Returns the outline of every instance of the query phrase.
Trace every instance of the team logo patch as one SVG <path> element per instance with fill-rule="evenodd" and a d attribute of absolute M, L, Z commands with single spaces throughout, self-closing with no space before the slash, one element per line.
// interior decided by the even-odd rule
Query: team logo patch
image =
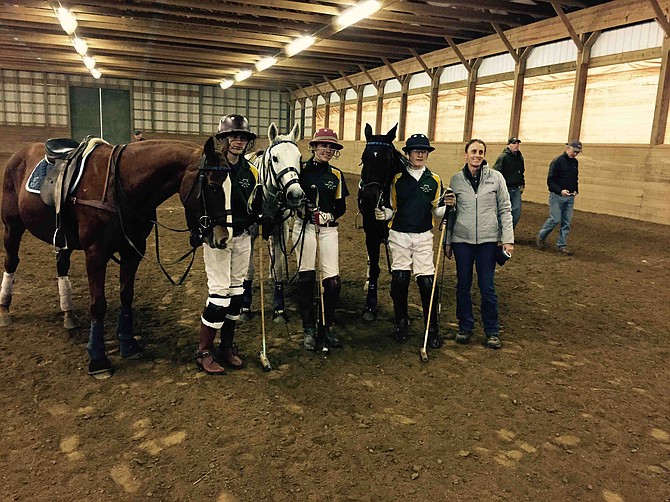
<path fill-rule="evenodd" d="M 241 187 L 245 188 L 245 189 L 250 187 L 251 185 L 250 181 L 248 179 L 244 178 L 239 182 Z"/>
<path fill-rule="evenodd" d="M 331 190 L 335 190 L 337 186 L 335 182 L 328 180 L 324 185 L 327 189 Z"/>
<path fill-rule="evenodd" d="M 428 184 L 425 184 L 420 187 L 419 188 L 425 193 L 429 193 L 432 191 L 432 187 Z"/>

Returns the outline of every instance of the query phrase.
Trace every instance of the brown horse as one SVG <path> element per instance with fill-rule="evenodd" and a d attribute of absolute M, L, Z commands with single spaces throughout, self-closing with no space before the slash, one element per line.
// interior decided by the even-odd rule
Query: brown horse
<path fill-rule="evenodd" d="M 106 312 L 105 281 L 107 263 L 115 252 L 120 256 L 120 297 L 121 307 L 117 329 L 121 356 L 128 357 L 141 353 L 141 348 L 133 335 L 132 309 L 135 275 L 146 248 L 146 241 L 156 217 L 156 208 L 175 193 L 179 193 L 185 208 L 194 247 L 205 238 L 216 247 L 225 247 L 229 235 L 225 222 L 225 209 L 206 201 L 212 198 L 207 188 L 213 175 L 220 182 L 222 175 L 217 167 L 225 164 L 225 145 L 210 138 L 204 148 L 194 143 L 175 141 L 145 141 L 116 148 L 103 142 L 90 153 L 78 186 L 61 208 L 61 218 L 67 249 L 57 250 L 57 271 L 66 327 L 72 327 L 70 282 L 67 278 L 72 250 L 84 250 L 91 299 L 90 312 L 92 317 L 88 347 L 90 375 L 111 376 L 113 368 L 105 353 L 103 337 L 103 320 Z M 14 274 L 19 264 L 19 248 L 22 236 L 26 229 L 44 242 L 53 243 L 56 229 L 56 209 L 44 204 L 39 194 L 26 191 L 26 182 L 33 169 L 45 155 L 45 146 L 39 142 L 24 147 L 10 158 L 3 177 L 2 220 L 5 226 L 4 244 L 6 252 L 5 267 L 0 295 L 0 326 L 12 323 L 9 311 Z"/>

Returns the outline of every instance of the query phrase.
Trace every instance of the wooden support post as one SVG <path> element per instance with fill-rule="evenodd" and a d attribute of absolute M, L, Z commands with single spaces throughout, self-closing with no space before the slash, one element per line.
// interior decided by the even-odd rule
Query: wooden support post
<path fill-rule="evenodd" d="M 338 94 L 340 98 L 339 107 L 339 114 L 338 133 L 338 137 L 341 141 L 344 137 L 345 113 L 346 88 L 345 90 L 340 90 Z"/>
<path fill-rule="evenodd" d="M 578 139 L 581 131 L 585 95 L 586 83 L 588 75 L 588 68 L 590 60 L 590 54 L 593 44 L 600 34 L 600 32 L 593 32 L 585 42 L 581 43 L 582 50 L 578 50 L 576 65 L 576 74 L 571 111 L 569 130 L 567 141 Z"/>
<path fill-rule="evenodd" d="M 354 137 L 355 141 L 359 141 L 361 137 L 362 113 L 363 96 L 363 92 L 364 86 L 359 86 L 356 90 L 357 95 L 356 112 L 356 128 Z"/>
<path fill-rule="evenodd" d="M 528 47 L 521 51 L 518 55 L 515 66 L 512 102 L 510 124 L 508 137 L 515 137 L 519 135 L 520 119 L 522 102 L 527 58 L 532 49 Z"/>
<path fill-rule="evenodd" d="M 464 124 L 463 141 L 466 142 L 470 139 L 472 135 L 474 111 L 477 74 L 478 69 L 484 59 L 478 57 L 473 64 L 470 64 L 470 68 L 468 76 Z"/>
<path fill-rule="evenodd" d="M 439 85 L 440 77 L 445 67 L 441 67 L 433 70 L 431 73 L 431 86 L 430 99 L 427 135 L 431 141 L 435 141 L 437 107 L 438 103 Z"/>
<path fill-rule="evenodd" d="M 406 128 L 408 100 L 408 94 L 409 82 L 410 80 L 409 75 L 406 75 L 402 83 L 400 110 L 399 124 L 398 131 L 398 139 L 402 141 L 406 140 Z"/>
<path fill-rule="evenodd" d="M 662 50 L 662 58 L 656 97 L 651 136 L 651 145 L 659 145 L 664 143 L 665 139 L 670 100 L 670 66 L 669 62 L 670 54 L 670 37 L 666 36 L 663 41 Z"/>

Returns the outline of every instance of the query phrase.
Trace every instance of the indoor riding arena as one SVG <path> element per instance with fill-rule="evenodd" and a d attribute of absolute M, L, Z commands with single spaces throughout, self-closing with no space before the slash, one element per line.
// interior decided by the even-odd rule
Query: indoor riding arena
<path fill-rule="evenodd" d="M 19 260 L 6 259 L 0 298 L 0 499 L 10 501 L 418 501 L 670 501 L 670 18 L 670 0 L 191 0 L 60 0 L 0 1 L 0 162 L 4 177 L 2 203 L 6 253 L 15 254 L 18 216 L 33 204 L 44 204 L 46 228 L 103 221 L 86 236 L 111 250 L 125 248 L 132 224 L 147 230 L 134 244 L 143 257 L 135 278 L 132 314 L 121 328 L 119 311 L 129 289 L 123 253 L 95 261 L 83 235 L 73 237 L 69 282 L 64 280 L 57 233 L 20 234 Z M 200 370 L 198 333 L 209 289 L 201 245 L 190 262 L 184 187 L 176 182 L 178 158 L 131 157 L 133 151 L 178 148 L 205 154 L 222 116 L 241 114 L 258 137 L 248 154 L 273 146 L 272 123 L 282 136 L 295 128 L 303 163 L 312 157 L 309 144 L 317 131 L 331 128 L 344 149 L 330 163 L 342 171 L 349 193 L 345 214 L 338 220 L 341 292 L 333 326 L 343 347 L 312 351 L 303 347 L 303 327 L 296 299 L 297 254 L 287 246 L 286 322 L 273 318 L 273 281 L 267 240 L 255 240 L 251 317 L 238 323 L 235 340 L 245 367 L 214 376 Z M 366 240 L 357 205 L 366 123 L 377 136 L 396 128 L 394 147 L 401 151 L 412 134 L 424 134 L 434 148 L 426 165 L 447 187 L 452 176 L 468 167 L 464 146 L 472 137 L 485 141 L 488 165 L 517 144 L 525 162 L 521 217 L 515 228 L 512 258 L 494 270 L 502 349 L 486 347 L 476 278 L 472 289 L 475 329 L 469 344 L 456 343 L 456 265 L 441 249 L 439 221 L 434 228 L 435 286 L 442 347 L 425 350 L 422 300 L 413 278 L 408 289 L 409 341 L 396 342 L 389 256 L 382 244 L 376 319 L 363 319 L 368 279 Z M 47 206 L 14 172 L 18 164 L 32 172 L 31 150 L 42 160 L 42 142 L 69 137 L 74 147 L 88 136 L 103 138 L 112 154 L 94 168 L 105 184 L 87 185 Z M 548 172 L 553 158 L 572 152 L 580 166 L 567 252 L 556 252 L 559 227 L 538 243 L 538 234 L 549 214 Z M 107 372 L 90 371 L 93 330 L 103 323 Z M 123 198 L 142 182 L 158 227 Z M 87 193 L 105 190 L 98 206 L 76 209 Z M 116 338 L 138 340 L 132 355 Z M 209 160 L 178 176 L 200 173 Z M 95 280 L 106 286 L 102 304 Z M 324 299 L 318 286 L 313 301 Z"/>

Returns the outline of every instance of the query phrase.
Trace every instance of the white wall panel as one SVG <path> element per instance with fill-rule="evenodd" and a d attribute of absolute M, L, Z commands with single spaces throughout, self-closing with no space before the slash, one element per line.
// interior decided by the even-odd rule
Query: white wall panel
<path fill-rule="evenodd" d="M 373 97 L 377 95 L 377 91 L 373 85 L 369 84 L 364 87 L 363 93 L 363 97 Z"/>
<path fill-rule="evenodd" d="M 464 65 L 460 64 L 455 65 L 451 65 L 446 67 L 440 77 L 439 83 L 441 84 L 461 81 L 463 80 L 467 80 L 468 76 L 468 72 Z"/>
<path fill-rule="evenodd" d="M 506 53 L 497 55 L 484 58 L 484 59 L 479 69 L 477 74 L 479 77 L 483 77 L 492 75 L 496 75 L 509 72 L 513 72 L 515 68 L 515 61 L 509 53 Z"/>
<path fill-rule="evenodd" d="M 395 92 L 401 92 L 402 88 L 401 84 L 396 78 L 388 80 L 385 84 L 384 90 L 384 94 L 387 94 Z"/>
<path fill-rule="evenodd" d="M 570 38 L 565 40 L 556 42 L 535 47 L 531 52 L 527 61 L 527 69 L 557 64 L 576 61 L 577 53 L 577 48 Z"/>
<path fill-rule="evenodd" d="M 429 75 L 424 72 L 420 72 L 411 76 L 409 84 L 409 90 L 414 89 L 427 87 L 431 87 L 431 79 Z"/>
<path fill-rule="evenodd" d="M 663 32 L 657 22 L 650 22 L 607 31 L 603 32 L 594 44 L 590 56 L 595 57 L 634 51 L 661 46 L 663 41 Z"/>
<path fill-rule="evenodd" d="M 339 103 L 340 99 L 339 93 L 333 92 L 330 94 L 330 103 Z"/>

